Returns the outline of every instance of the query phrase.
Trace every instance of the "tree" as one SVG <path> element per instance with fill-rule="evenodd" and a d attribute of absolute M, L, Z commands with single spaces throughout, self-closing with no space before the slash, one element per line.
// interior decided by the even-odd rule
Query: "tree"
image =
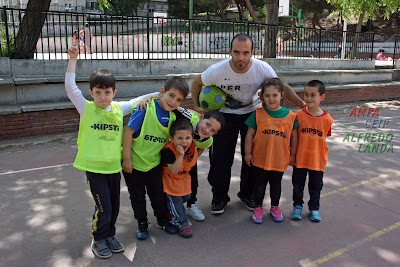
<path fill-rule="evenodd" d="M 296 0 L 292 2 L 296 7 L 302 10 L 302 15 L 307 14 L 312 14 L 312 19 L 313 27 L 314 29 L 317 25 L 320 26 L 319 21 L 318 15 L 322 13 L 325 9 L 329 11 L 333 11 L 333 7 L 325 0 Z"/>
<path fill-rule="evenodd" d="M 148 0 L 97 0 L 100 10 L 104 11 L 106 13 L 114 15 L 124 15 L 128 16 L 132 15 L 137 12 L 137 8 L 141 5 L 142 5 L 148 2 Z"/>
<path fill-rule="evenodd" d="M 357 55 L 357 46 L 360 32 L 365 20 L 374 18 L 377 14 L 381 14 L 382 18 L 389 19 L 390 15 L 396 12 L 400 5 L 400 0 L 378 0 L 380 1 L 372 0 L 327 0 L 327 2 L 333 5 L 337 9 L 336 12 L 340 12 L 344 18 L 349 19 L 349 16 L 352 15 L 358 19 L 356 30 L 356 34 L 353 41 L 351 58 L 355 58 Z"/>
<path fill-rule="evenodd" d="M 207 19 L 209 19 L 209 13 L 217 13 L 218 9 L 220 12 L 220 17 L 223 12 L 224 8 L 221 6 L 226 3 L 221 4 L 221 0 L 218 0 L 221 9 L 218 8 L 216 0 L 193 0 L 193 14 L 206 13 L 207 15 Z M 189 12 L 189 0 L 168 0 L 168 15 L 179 18 L 188 18 Z"/>
<path fill-rule="evenodd" d="M 279 15 L 278 17 L 279 4 L 279 0 L 266 0 L 266 22 L 265 35 L 264 50 L 263 57 L 266 58 L 275 58 L 276 56 L 276 39 L 278 31 Z"/>
<path fill-rule="evenodd" d="M 46 13 L 49 9 L 51 0 L 29 0 L 27 6 L 26 11 L 21 22 L 19 30 L 16 37 L 16 52 L 15 57 L 21 59 L 29 59 L 33 58 L 37 43 L 41 33 L 46 17 Z"/>

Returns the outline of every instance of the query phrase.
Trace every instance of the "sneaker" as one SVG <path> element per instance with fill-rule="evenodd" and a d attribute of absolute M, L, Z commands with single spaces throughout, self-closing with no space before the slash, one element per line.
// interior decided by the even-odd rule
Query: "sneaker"
<path fill-rule="evenodd" d="M 255 208 L 253 212 L 252 219 L 253 222 L 259 224 L 263 222 L 262 214 L 263 212 L 262 208 L 259 206 Z"/>
<path fill-rule="evenodd" d="M 303 207 L 299 205 L 296 205 L 293 209 L 293 211 L 291 215 L 291 218 L 294 220 L 301 220 L 302 216 L 301 218 L 301 214 Z"/>
<path fill-rule="evenodd" d="M 215 215 L 224 213 L 224 208 L 226 207 L 227 203 L 223 201 L 219 202 L 215 202 L 212 204 L 212 208 L 211 213 Z"/>
<path fill-rule="evenodd" d="M 148 223 L 149 222 L 146 221 L 138 223 L 137 235 L 137 239 L 142 240 L 144 240 L 148 238 Z"/>
<path fill-rule="evenodd" d="M 201 210 L 196 206 L 198 205 L 192 204 L 191 206 L 186 209 L 186 211 L 187 215 L 191 217 L 195 220 L 197 221 L 201 221 L 205 220 L 205 216 Z"/>
<path fill-rule="evenodd" d="M 157 222 L 157 227 L 164 230 L 168 233 L 170 234 L 174 234 L 178 232 L 178 228 L 174 225 L 173 225 L 166 219 L 160 222 Z"/>
<path fill-rule="evenodd" d="M 277 207 L 271 207 L 270 209 L 270 213 L 273 218 L 274 221 L 279 222 L 283 221 L 283 217 L 280 210 L 279 206 L 275 206 Z"/>
<path fill-rule="evenodd" d="M 112 253 L 116 253 L 123 252 L 124 250 L 124 246 L 114 237 L 108 237 L 105 239 L 108 247 L 111 251 Z"/>
<path fill-rule="evenodd" d="M 318 210 L 310 210 L 310 217 L 311 221 L 315 222 L 319 222 L 321 221 L 321 217 Z"/>
<path fill-rule="evenodd" d="M 179 232 L 180 236 L 184 237 L 185 238 L 189 238 L 193 236 L 191 235 L 193 235 L 191 230 L 189 226 L 190 225 L 187 225 L 179 229 Z"/>
<path fill-rule="evenodd" d="M 97 241 L 96 242 L 93 238 L 91 245 L 91 249 L 94 255 L 100 258 L 104 259 L 109 258 L 112 256 L 112 252 L 111 251 L 108 247 L 105 239 L 104 239 Z"/>
<path fill-rule="evenodd" d="M 241 200 L 246 206 L 249 210 L 253 211 L 256 205 L 255 204 L 254 200 L 252 199 L 246 198 L 242 198 Z"/>

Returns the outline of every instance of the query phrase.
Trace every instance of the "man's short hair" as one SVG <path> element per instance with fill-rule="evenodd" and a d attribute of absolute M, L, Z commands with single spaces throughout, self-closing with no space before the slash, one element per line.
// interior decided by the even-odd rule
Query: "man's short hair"
<path fill-rule="evenodd" d="M 252 39 L 248 34 L 242 33 L 238 33 L 240 34 L 235 35 L 231 41 L 230 48 L 231 49 L 232 49 L 232 45 L 234 40 L 237 39 L 240 41 L 245 41 L 250 40 L 251 42 L 251 50 L 253 50 L 253 44 L 254 44 Z"/>
<path fill-rule="evenodd" d="M 170 127 L 170 133 L 171 137 L 174 137 L 175 133 L 180 130 L 190 130 L 192 133 L 193 135 L 193 127 L 190 121 L 186 119 L 182 118 L 180 118 L 173 122 Z"/>
<path fill-rule="evenodd" d="M 322 81 L 318 80 L 313 80 L 309 81 L 305 86 L 308 87 L 314 87 L 318 88 L 318 90 L 321 96 L 322 95 L 325 93 L 325 85 Z"/>
<path fill-rule="evenodd" d="M 165 91 L 166 92 L 173 88 L 177 90 L 186 98 L 189 92 L 189 87 L 187 82 L 183 78 L 178 76 L 174 76 L 168 80 L 167 81 L 164 87 Z"/>
<path fill-rule="evenodd" d="M 96 87 L 101 89 L 105 89 L 111 87 L 112 87 L 113 91 L 115 90 L 115 83 L 116 83 L 114 75 L 108 70 L 106 69 L 97 69 L 90 77 L 90 82 L 89 80 L 90 85 L 90 89 L 92 89 Z"/>
<path fill-rule="evenodd" d="M 206 113 L 205 112 L 204 119 L 214 118 L 213 119 L 220 123 L 221 127 L 221 129 L 223 128 L 225 124 L 225 120 L 224 116 L 220 111 L 216 110 L 211 110 Z"/>

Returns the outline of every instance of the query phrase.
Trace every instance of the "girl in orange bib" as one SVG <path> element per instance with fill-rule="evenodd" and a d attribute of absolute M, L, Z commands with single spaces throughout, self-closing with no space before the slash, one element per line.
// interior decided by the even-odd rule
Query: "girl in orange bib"
<path fill-rule="evenodd" d="M 282 99 L 284 95 L 282 82 L 278 78 L 274 78 L 266 81 L 262 84 L 260 96 L 263 102 L 263 107 L 256 110 L 250 115 L 246 122 L 249 127 L 247 133 L 245 143 L 245 162 L 254 169 L 254 195 L 256 207 L 253 212 L 252 219 L 254 223 L 262 223 L 262 206 L 267 184 L 270 183 L 270 192 L 271 204 L 270 213 L 275 221 L 279 222 L 284 220 L 279 207 L 279 203 L 281 192 L 281 182 L 283 174 L 288 166 L 294 164 L 297 145 L 297 130 L 298 124 L 295 113 L 280 105 Z"/>

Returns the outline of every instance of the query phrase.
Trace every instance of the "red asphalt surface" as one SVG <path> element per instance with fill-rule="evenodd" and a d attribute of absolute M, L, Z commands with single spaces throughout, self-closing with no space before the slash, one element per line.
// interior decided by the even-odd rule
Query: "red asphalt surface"
<path fill-rule="evenodd" d="M 207 178 L 209 164 L 207 152 L 199 158 L 199 188 L 197 205 L 205 212 L 206 221 L 197 222 L 189 218 L 192 225 L 193 237 L 187 240 L 177 235 L 170 235 L 157 228 L 152 209 L 148 204 L 149 238 L 143 242 L 136 239 L 137 228 L 124 180 L 121 181 L 121 206 L 117 224 L 117 237 L 125 247 L 125 252 L 113 255 L 110 259 L 102 260 L 94 257 L 90 249 L 91 216 L 94 210 L 94 204 L 85 181 L 84 173 L 72 167 L 77 145 L 70 144 L 38 147 L 11 152 L 0 151 L 0 266 L 200 266 L 400 266 L 400 118 L 400 107 L 379 108 L 379 116 L 349 116 L 350 110 L 345 114 L 333 116 L 335 120 L 332 130 L 332 136 L 328 138 L 329 159 L 324 178 L 324 186 L 321 196 L 321 209 L 322 222 L 314 223 L 309 220 L 307 204 L 304 205 L 302 221 L 291 221 L 292 202 L 291 167 L 284 174 L 280 206 L 284 216 L 283 223 L 275 223 L 269 214 L 269 191 L 264 201 L 264 224 L 254 224 L 250 218 L 252 214 L 236 196 L 239 189 L 240 155 L 238 146 L 232 173 L 230 193 L 231 199 L 223 214 L 215 216 L 210 213 L 211 191 Z M 360 143 L 364 151 L 368 142 L 349 142 L 344 140 L 347 133 L 353 134 L 364 133 L 392 133 L 393 137 L 390 142 L 369 142 L 371 149 L 373 144 L 393 144 L 393 152 L 358 152 Z M 366 119 L 390 119 L 389 123 L 383 128 L 365 128 Z M 308 201 L 308 193 L 306 188 L 304 201 Z"/>

